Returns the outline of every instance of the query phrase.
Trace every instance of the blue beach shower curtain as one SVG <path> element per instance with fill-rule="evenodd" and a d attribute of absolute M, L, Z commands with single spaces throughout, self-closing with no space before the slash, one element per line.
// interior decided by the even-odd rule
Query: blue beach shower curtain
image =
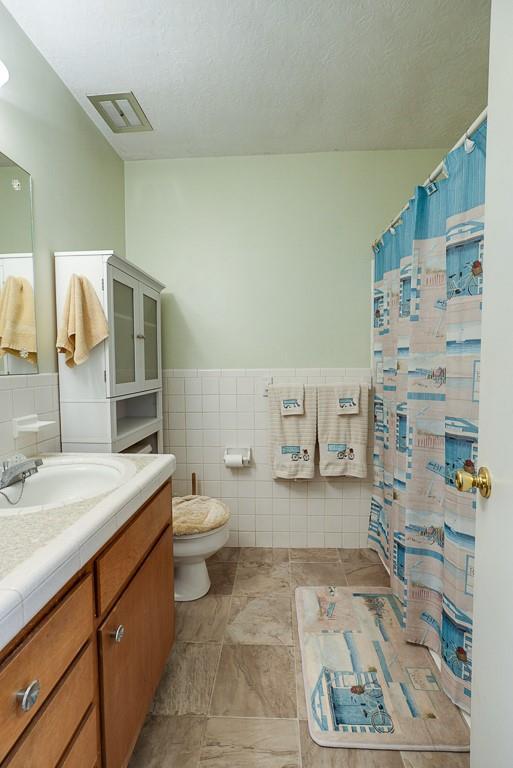
<path fill-rule="evenodd" d="M 472 668 L 472 606 L 473 602 L 475 491 L 457 492 L 454 478 L 457 468 L 473 472 L 477 465 L 481 308 L 482 297 L 486 128 L 483 124 L 464 145 L 448 155 L 445 161 L 447 177 L 425 188 L 419 186 L 395 229 L 386 233 L 375 249 L 374 306 L 374 483 L 369 526 L 369 546 L 379 552 L 390 567 L 392 588 L 404 607 L 404 627 L 408 641 L 428 646 L 442 656 L 442 682 L 449 697 L 466 711 L 470 711 Z"/>

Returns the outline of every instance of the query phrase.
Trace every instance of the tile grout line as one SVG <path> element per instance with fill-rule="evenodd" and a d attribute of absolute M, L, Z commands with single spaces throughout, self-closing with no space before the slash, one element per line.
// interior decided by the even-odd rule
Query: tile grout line
<path fill-rule="evenodd" d="M 225 626 L 219 647 L 219 654 L 215 672 L 213 679 L 209 702 L 207 710 L 205 714 L 205 728 L 202 736 L 197 765 L 197 768 L 201 767 L 202 753 L 206 745 L 208 722 L 209 718 L 212 716 L 210 712 L 216 683 L 222 654 L 223 647 L 225 643 L 225 634 L 226 628 Z M 227 624 L 231 613 L 233 594 L 233 587 L 235 582 L 235 578 L 232 586 L 232 590 L 229 596 L 230 600 L 229 603 Z M 239 560 L 237 560 L 235 575 L 236 576 Z M 223 564 L 224 560 L 220 562 Z"/>
<path fill-rule="evenodd" d="M 267 720 L 281 722 L 295 722 L 298 718 L 288 717 L 284 717 L 282 718 L 274 716 L 262 715 L 249 716 L 239 715 L 209 715 L 209 719 L 215 719 L 224 720 L 228 719 L 243 720 L 248 720 L 252 721 L 259 720 Z M 194 716 L 197 717 L 202 717 L 200 716 Z"/>
<path fill-rule="evenodd" d="M 221 639 L 219 656 L 213 681 L 207 712 L 207 721 L 211 714 L 211 709 L 213 697 L 222 655 L 223 648 L 226 643 L 225 642 L 226 628 L 230 618 L 233 599 L 233 593 L 239 564 L 240 554 L 240 549 L 239 551 L 239 558 L 237 561 L 234 578 L 230 595 L 229 596 L 230 600 L 229 605 L 227 622 Z"/>
<path fill-rule="evenodd" d="M 298 750 L 298 760 L 299 768 L 302 768 L 303 760 L 300 732 L 299 705 L 298 684 L 297 675 L 298 677 L 298 660 L 297 655 L 301 653 L 299 645 L 294 642 L 294 687 L 296 699 L 296 727 Z M 299 630 L 297 626 L 297 611 L 295 603 L 295 593 L 296 587 L 293 587 L 293 582 L 292 567 L 293 561 L 290 555 L 289 549 L 289 564 L 291 591 L 291 616 L 297 627 L 292 627 L 293 636 L 293 640 L 297 639 L 299 643 Z M 301 660 L 301 672 L 302 670 L 302 658 Z"/>
<path fill-rule="evenodd" d="M 301 745 L 300 726 L 300 722 L 298 717 L 296 720 L 297 744 L 298 742 L 298 756 L 299 760 L 298 761 L 299 768 L 302 768 L 303 762 L 303 758 Z M 296 698 L 297 696 L 297 685 L 296 687 Z"/>
<path fill-rule="evenodd" d="M 295 641 L 296 635 L 292 623 L 296 621 L 295 616 L 296 616 L 294 604 L 295 602 L 295 586 L 293 589 L 292 576 L 292 569 L 291 548 L 288 548 L 288 555 L 289 585 L 290 585 L 289 596 L 291 616 L 291 630 L 293 646 L 294 666 L 294 673 L 293 680 L 296 704 L 296 732 L 298 763 L 298 768 L 302 768 L 302 755 L 300 735 L 299 716 L 299 702 L 297 680 L 297 647 Z"/>

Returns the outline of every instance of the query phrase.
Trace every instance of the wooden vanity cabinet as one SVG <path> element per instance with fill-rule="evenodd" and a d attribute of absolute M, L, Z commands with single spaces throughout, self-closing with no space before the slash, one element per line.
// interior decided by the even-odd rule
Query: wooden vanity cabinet
<path fill-rule="evenodd" d="M 100 675 L 101 686 L 104 760 L 104 768 L 115 768 L 125 765 L 133 750 L 137 736 L 142 726 L 173 642 L 173 614 L 172 603 L 169 599 L 169 585 L 173 584 L 172 550 L 173 544 L 172 531 L 168 527 L 120 598 L 116 603 L 99 629 Z"/>
<path fill-rule="evenodd" d="M 99 747 L 98 736 L 98 719 L 96 707 L 92 707 L 85 717 L 78 729 L 61 762 L 58 768 L 97 768 Z"/>
<path fill-rule="evenodd" d="M 171 520 L 171 485 L 166 483 L 125 525 L 0 654 L 0 768 L 126 768 L 174 640 L 173 542 Z M 21 703 L 20 691 L 28 691 L 24 707 Z"/>
<path fill-rule="evenodd" d="M 0 668 L 0 759 L 4 758 L 22 734 L 26 733 L 33 720 L 38 716 L 39 710 L 53 708 L 54 691 L 69 675 L 69 669 L 81 648 L 90 640 L 94 630 L 93 599 L 93 584 L 91 576 L 87 576 L 78 583 L 31 632 Z M 18 697 L 24 690 L 29 698 L 31 684 L 33 692 L 24 707 Z M 40 689 L 36 695 L 34 683 Z"/>

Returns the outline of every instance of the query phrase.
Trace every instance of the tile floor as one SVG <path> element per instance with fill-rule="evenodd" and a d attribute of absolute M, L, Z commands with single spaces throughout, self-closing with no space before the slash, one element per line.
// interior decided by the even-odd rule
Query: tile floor
<path fill-rule="evenodd" d="M 176 642 L 130 764 L 130 768 L 469 768 L 469 757 L 465 754 L 394 752 L 319 748 L 311 739 L 308 732 L 295 617 L 294 590 L 297 585 L 388 585 L 388 575 L 375 554 L 369 550 L 225 548 L 207 562 L 213 584 L 210 593 L 199 601 L 177 604 Z"/>

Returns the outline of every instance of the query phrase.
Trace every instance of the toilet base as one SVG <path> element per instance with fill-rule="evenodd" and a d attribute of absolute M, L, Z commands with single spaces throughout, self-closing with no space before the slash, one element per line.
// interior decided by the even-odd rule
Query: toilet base
<path fill-rule="evenodd" d="M 205 560 L 213 555 L 226 544 L 229 537 L 228 522 L 222 526 L 204 533 L 174 537 L 174 578 L 175 600 L 179 602 L 196 600 L 204 596 L 209 590 L 211 584 Z"/>
<path fill-rule="evenodd" d="M 207 594 L 210 588 L 211 584 L 206 564 L 204 559 L 199 559 L 199 562 L 175 562 L 174 577 L 174 582 L 175 600 L 179 602 L 196 600 Z"/>

